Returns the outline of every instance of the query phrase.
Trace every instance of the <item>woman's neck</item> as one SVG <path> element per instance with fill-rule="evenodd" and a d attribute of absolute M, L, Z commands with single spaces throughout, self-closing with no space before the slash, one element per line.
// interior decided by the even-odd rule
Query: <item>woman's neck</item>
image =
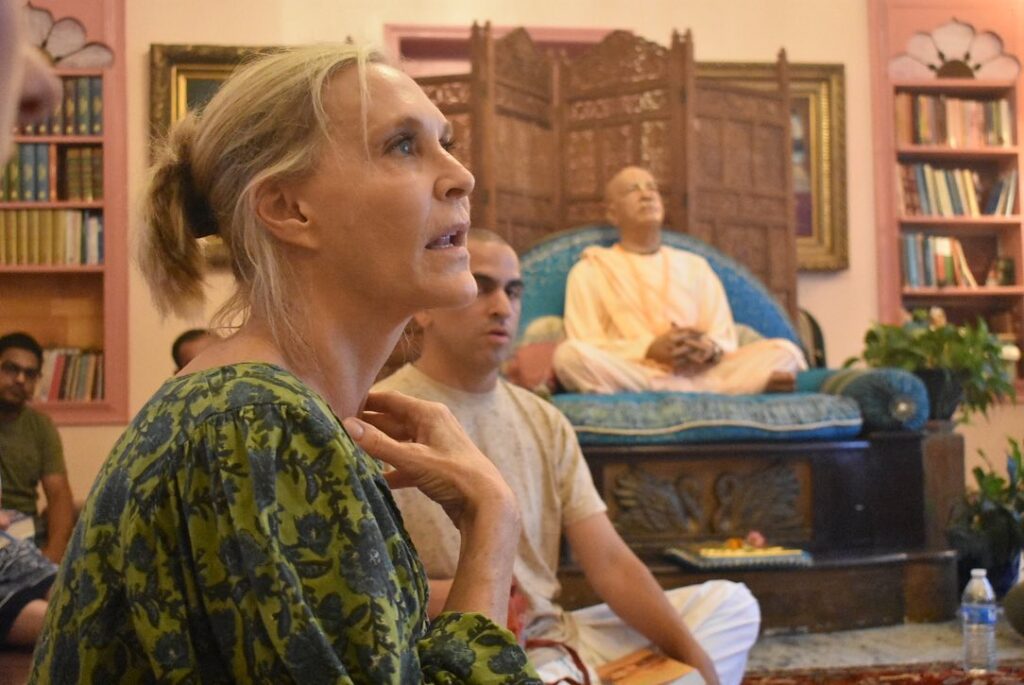
<path fill-rule="evenodd" d="M 234 335 L 204 351 L 196 360 L 200 365 L 190 371 L 246 361 L 264 362 L 280 366 L 292 373 L 323 398 L 340 419 L 358 414 L 377 374 L 404 328 L 404 321 L 391 326 L 382 325 L 378 317 L 367 317 L 368 320 L 350 320 L 342 325 L 319 320 L 312 330 L 304 332 L 303 339 L 307 346 L 307 350 L 283 350 L 272 334 L 270 326 L 266 322 L 253 318 L 246 322 Z"/>

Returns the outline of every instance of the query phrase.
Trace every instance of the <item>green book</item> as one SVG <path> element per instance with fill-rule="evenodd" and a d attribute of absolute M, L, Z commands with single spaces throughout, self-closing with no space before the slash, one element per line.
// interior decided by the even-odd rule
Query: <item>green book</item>
<path fill-rule="evenodd" d="M 66 135 L 74 135 L 76 130 L 76 115 L 77 105 L 76 81 L 75 77 L 63 77 L 63 133 Z"/>
<path fill-rule="evenodd" d="M 90 77 L 82 76 L 76 78 L 76 101 L 75 124 L 75 131 L 77 135 L 87 135 L 91 132 L 90 113 L 91 106 L 90 87 Z"/>
<path fill-rule="evenodd" d="M 90 132 L 94 135 L 101 135 L 103 132 L 103 81 L 102 77 L 96 76 L 91 76 L 89 80 L 90 106 L 89 110 Z"/>

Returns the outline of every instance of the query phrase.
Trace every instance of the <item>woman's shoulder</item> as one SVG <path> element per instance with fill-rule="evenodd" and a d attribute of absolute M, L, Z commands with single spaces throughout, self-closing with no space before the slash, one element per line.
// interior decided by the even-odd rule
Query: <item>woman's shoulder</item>
<path fill-rule="evenodd" d="M 259 362 L 245 362 L 216 367 L 169 379 L 145 405 L 160 412 L 182 410 L 194 416 L 240 412 L 254 407 L 275 406 L 286 408 L 296 406 L 330 412 L 324 402 L 292 373 L 276 365 Z"/>
<path fill-rule="evenodd" d="M 209 428 L 229 424 L 246 425 L 246 432 L 258 431 L 260 425 L 278 425 L 285 422 L 299 430 L 310 429 L 317 433 L 331 434 L 337 421 L 324 401 L 290 372 L 271 364 L 247 362 L 222 366 L 168 379 L 136 415 L 126 432 L 136 451 L 154 452 L 201 440 Z"/>

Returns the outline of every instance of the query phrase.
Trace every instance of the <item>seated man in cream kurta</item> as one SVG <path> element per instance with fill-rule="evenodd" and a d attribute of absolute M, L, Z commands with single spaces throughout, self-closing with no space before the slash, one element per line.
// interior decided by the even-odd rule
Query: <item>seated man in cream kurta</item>
<path fill-rule="evenodd" d="M 475 228 L 469 235 L 470 266 L 479 286 L 477 301 L 462 309 L 426 311 L 416 317 L 423 329 L 421 357 L 376 385 L 374 390 L 395 390 L 447 405 L 476 445 L 495 463 L 518 498 L 523 526 L 514 567 L 518 588 L 529 604 L 524 620 L 526 638 L 555 640 L 572 645 L 590 670 L 653 642 L 670 655 L 698 668 L 709 684 L 738 685 L 759 627 L 759 605 L 743 584 L 719 580 L 663 592 L 645 565 L 630 551 L 609 520 L 570 424 L 553 405 L 499 377 L 499 367 L 512 347 L 519 318 L 522 284 L 516 253 L 498 236 Z M 459 534 L 442 509 L 413 488 L 394 491 L 396 501 L 430 579 L 430 612 L 442 607 L 458 562 Z M 557 576 L 561 538 L 564 534 L 589 584 L 606 603 L 567 613 L 556 604 L 560 589 Z M 529 654 L 544 682 L 581 677 L 563 650 L 528 649 Z"/>
<path fill-rule="evenodd" d="M 568 276 L 564 320 L 567 339 L 555 350 L 554 369 L 563 386 L 570 391 L 600 393 L 659 391 L 704 392 L 739 394 L 793 389 L 796 372 L 807 367 L 801 349 L 786 339 L 761 339 L 739 347 L 736 328 L 722 284 L 703 256 L 661 245 L 663 206 L 655 179 L 644 168 L 626 167 L 608 182 L 605 196 L 608 221 L 618 227 L 621 241 L 609 248 L 595 246 L 586 249 Z"/>

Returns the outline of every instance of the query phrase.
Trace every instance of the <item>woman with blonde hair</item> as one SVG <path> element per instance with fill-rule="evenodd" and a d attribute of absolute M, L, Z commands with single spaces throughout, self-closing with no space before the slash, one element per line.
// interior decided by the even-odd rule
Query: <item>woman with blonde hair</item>
<path fill-rule="evenodd" d="M 233 334 L 205 349 L 143 407 L 112 451 L 85 506 L 55 587 L 31 682 L 264 682 L 281 683 L 538 682 L 504 623 L 519 524 L 514 496 L 491 463 L 477 451 L 445 408 L 389 393 L 366 396 L 374 377 L 415 310 L 465 304 L 476 294 L 465 246 L 473 177 L 451 154 L 451 126 L 410 78 L 352 45 L 294 48 L 260 58 L 233 75 L 198 117 L 190 116 L 174 129 L 151 175 L 139 262 L 160 310 L 182 312 L 202 301 L 202 261 L 197 238 L 215 234 L 225 241 L 237 287 L 219 318 L 239 324 Z M 444 615 L 428 624 L 426 578 L 390 495 L 389 486 L 415 486 L 443 505 L 463 535 L 458 572 Z M 387 474 L 372 456 L 395 467 Z"/>

